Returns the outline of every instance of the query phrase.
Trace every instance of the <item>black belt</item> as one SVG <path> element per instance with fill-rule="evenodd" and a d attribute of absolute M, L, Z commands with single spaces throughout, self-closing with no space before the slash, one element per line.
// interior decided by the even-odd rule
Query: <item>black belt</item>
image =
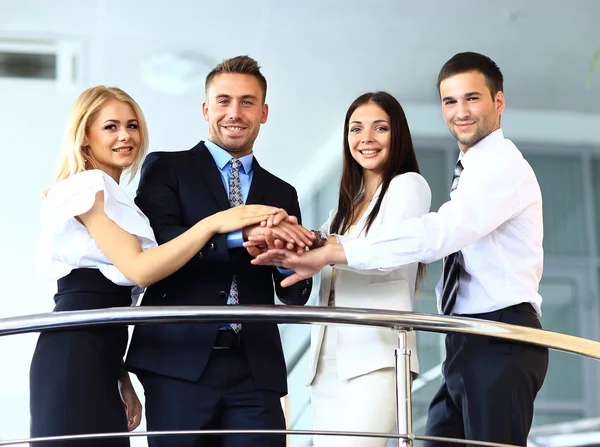
<path fill-rule="evenodd" d="M 508 307 L 508 308 L 505 309 L 509 309 L 521 312 L 527 312 L 532 313 L 537 316 L 537 313 L 531 303 L 527 302 L 522 302 L 522 303 Z"/>
<path fill-rule="evenodd" d="M 491 314 L 501 312 L 508 310 L 512 310 L 520 312 L 526 312 L 534 314 L 537 318 L 537 313 L 531 303 L 527 302 L 523 302 L 518 304 L 506 307 L 506 308 L 496 310 L 496 311 L 489 312 L 477 314 L 452 314 L 452 315 L 465 317 L 478 318 L 485 318 L 485 316 L 489 316 Z"/>
<path fill-rule="evenodd" d="M 213 348 L 214 349 L 227 349 L 239 347 L 242 345 L 242 339 L 241 332 L 237 333 L 231 329 L 224 328 L 220 328 L 217 335 Z"/>

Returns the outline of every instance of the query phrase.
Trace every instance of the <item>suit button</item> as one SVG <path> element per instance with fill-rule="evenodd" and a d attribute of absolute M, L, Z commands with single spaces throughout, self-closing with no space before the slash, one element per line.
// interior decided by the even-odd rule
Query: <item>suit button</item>
<path fill-rule="evenodd" d="M 200 251 L 197 255 L 198 259 L 203 259 L 203 253 L 201 252 Z"/>
<path fill-rule="evenodd" d="M 210 243 L 210 249 L 214 250 L 215 248 L 215 247 L 214 243 Z"/>
<path fill-rule="evenodd" d="M 227 293 L 224 291 L 220 291 L 219 293 L 219 297 L 223 299 L 226 299 L 227 297 Z"/>

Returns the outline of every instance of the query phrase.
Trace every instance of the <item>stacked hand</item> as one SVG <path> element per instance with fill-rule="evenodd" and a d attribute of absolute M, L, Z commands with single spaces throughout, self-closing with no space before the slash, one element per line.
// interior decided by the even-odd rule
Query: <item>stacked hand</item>
<path fill-rule="evenodd" d="M 271 265 L 295 271 L 281 282 L 282 287 L 288 287 L 301 280 L 312 277 L 322 269 L 328 262 L 328 257 L 324 248 L 318 248 L 308 251 L 307 248 L 313 247 L 316 239 L 314 234 L 300 225 L 294 216 L 289 216 L 282 210 L 276 214 L 272 214 L 258 225 L 250 227 L 244 229 L 245 246 L 254 259 L 250 262 L 255 265 Z M 336 244 L 335 238 L 329 238 L 328 244 Z"/>
<path fill-rule="evenodd" d="M 226 233 L 242 229 L 245 249 L 255 258 L 251 262 L 255 265 L 271 265 L 295 271 L 281 282 L 282 287 L 290 286 L 299 281 L 313 276 L 317 273 L 328 263 L 339 263 L 346 262 L 345 255 L 341 246 L 336 244 L 334 238 L 329 237 L 325 247 L 319 248 L 314 247 L 315 243 L 324 241 L 318 240 L 314 233 L 301 226 L 295 216 L 289 216 L 285 210 L 261 205 L 243 205 L 217 213 L 209 218 L 212 230 L 218 233 Z M 326 250 L 328 248 L 338 247 L 333 250 Z"/>
<path fill-rule="evenodd" d="M 251 255 L 255 257 L 270 250 L 281 249 L 301 254 L 308 248 L 312 246 L 316 236 L 310 231 L 300 225 L 296 217 L 288 215 L 285 210 L 281 209 L 276 214 L 272 214 L 258 224 L 243 228 L 243 236 L 245 241 L 244 246 Z"/>
<path fill-rule="evenodd" d="M 319 272 L 323 267 L 329 263 L 324 247 L 313 250 L 299 253 L 293 250 L 277 249 L 271 249 L 259 254 L 250 262 L 255 265 L 273 265 L 294 271 L 294 273 L 284 279 L 281 283 L 281 287 L 288 287 L 303 279 L 310 278 Z"/>

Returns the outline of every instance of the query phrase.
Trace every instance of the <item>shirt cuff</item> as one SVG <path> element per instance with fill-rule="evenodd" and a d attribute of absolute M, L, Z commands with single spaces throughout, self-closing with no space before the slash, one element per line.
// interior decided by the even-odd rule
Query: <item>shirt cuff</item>
<path fill-rule="evenodd" d="M 242 247 L 244 240 L 243 242 L 243 237 L 242 230 L 238 230 L 236 231 L 228 234 L 227 237 L 227 248 L 229 249 Z"/>
<path fill-rule="evenodd" d="M 351 239 L 340 235 L 339 241 L 343 248 L 347 259 L 347 265 L 351 268 L 358 270 L 369 270 L 380 269 L 379 261 L 376 255 L 376 251 L 367 238 Z"/>
<path fill-rule="evenodd" d="M 278 267 L 276 267 L 277 269 L 281 274 L 285 276 L 289 276 L 294 273 L 294 271 L 289 269 L 285 269 Z"/>

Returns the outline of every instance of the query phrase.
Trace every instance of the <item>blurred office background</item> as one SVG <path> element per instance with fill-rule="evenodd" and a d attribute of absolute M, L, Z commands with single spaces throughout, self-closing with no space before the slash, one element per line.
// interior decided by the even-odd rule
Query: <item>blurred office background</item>
<path fill-rule="evenodd" d="M 298 188 L 305 226 L 318 228 L 336 203 L 341 161 L 342 124 L 346 108 L 357 95 L 382 88 L 394 94 L 405 107 L 422 171 L 432 189 L 434 210 L 445 201 L 458 148 L 442 120 L 436 86 L 437 73 L 444 62 L 457 52 L 471 50 L 488 54 L 504 72 L 507 107 L 501 122 L 506 136 L 515 142 L 535 169 L 544 195 L 545 267 L 541 290 L 544 299 L 542 324 L 547 329 L 600 341 L 600 68 L 588 86 L 588 71 L 600 39 L 600 0 L 508 0 L 500 3 L 483 0 L 318 0 L 288 1 L 126 0 L 0 0 L 0 210 L 0 318 L 51 311 L 53 288 L 36 280 L 32 252 L 37 240 L 39 196 L 51 180 L 66 117 L 72 101 L 85 87 L 99 83 L 120 86 L 140 103 L 149 123 L 151 150 L 184 150 L 206 138 L 207 130 L 201 114 L 204 76 L 221 59 L 247 53 L 258 60 L 268 81 L 270 115 L 255 144 L 255 154 L 263 166 Z M 531 439 L 536 446 L 600 445 L 600 363 L 552 351 L 549 375 L 539 397 Z M 0 338 L 0 440 L 28 437 L 28 367 L 37 334 Z M 311 410 L 306 382 L 309 326 L 281 325 L 289 370 L 290 393 L 285 403 L 290 428 L 310 429 Z M 439 366 L 444 354 L 441 334 L 418 333 L 418 347 L 422 373 L 413 393 L 415 430 L 422 434 L 428 403 L 439 383 Z M 440 263 L 430 265 L 415 310 L 435 314 L 433 288 L 441 273 Z M 291 446 L 311 446 L 308 436 L 290 437 Z M 126 188 L 134 196 L 137 179 Z M 139 438 L 132 445 L 146 445 Z"/>

